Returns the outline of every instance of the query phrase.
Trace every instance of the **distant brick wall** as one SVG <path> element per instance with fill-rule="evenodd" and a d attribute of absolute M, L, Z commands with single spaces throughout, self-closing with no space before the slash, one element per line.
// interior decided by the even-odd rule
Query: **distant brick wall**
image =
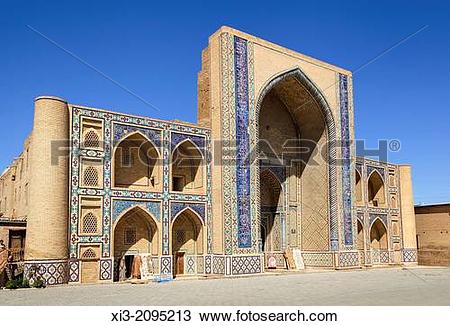
<path fill-rule="evenodd" d="M 419 265 L 442 266 L 450 266 L 450 249 L 443 250 L 439 250 L 438 249 L 434 250 L 419 250 L 418 253 L 418 261 Z"/>
<path fill-rule="evenodd" d="M 416 224 L 418 244 L 418 254 L 419 264 L 426 265 L 431 265 L 450 266 L 450 204 L 445 204 L 443 205 L 432 205 L 415 207 Z"/>

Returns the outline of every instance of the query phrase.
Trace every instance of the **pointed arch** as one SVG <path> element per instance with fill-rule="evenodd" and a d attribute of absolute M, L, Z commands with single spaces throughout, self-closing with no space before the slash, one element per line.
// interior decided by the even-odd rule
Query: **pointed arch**
<path fill-rule="evenodd" d="M 113 186 L 116 187 L 137 190 L 156 191 L 160 189 L 161 185 L 161 174 L 160 153 L 158 147 L 145 135 L 139 131 L 135 131 L 128 134 L 121 139 L 114 148 L 113 157 Z"/>
<path fill-rule="evenodd" d="M 188 143 L 192 146 L 189 148 L 194 148 L 200 154 L 203 159 L 204 157 L 203 153 L 202 151 L 197 144 L 190 139 L 191 138 L 187 138 L 183 140 L 176 144 L 172 150 L 172 155 L 178 147 L 183 146 L 184 146 L 184 143 Z"/>
<path fill-rule="evenodd" d="M 374 249 L 379 250 L 383 250 L 388 249 L 388 243 L 387 230 L 386 226 L 383 221 L 379 218 L 376 218 L 372 223 L 370 227 L 370 240 L 371 248 Z"/>
<path fill-rule="evenodd" d="M 368 202 L 370 206 L 376 207 L 385 205 L 385 183 L 383 178 L 377 170 L 373 170 L 368 177 L 367 186 Z"/>
<path fill-rule="evenodd" d="M 84 259 L 96 259 L 98 258 L 95 252 L 92 248 L 87 248 L 89 249 L 86 249 L 83 253 L 81 258 Z"/>
<path fill-rule="evenodd" d="M 136 130 L 129 133 L 124 134 L 116 143 L 116 144 L 114 147 L 114 151 L 116 150 L 123 141 L 125 141 L 131 137 L 135 137 L 137 136 L 141 137 L 151 144 L 155 149 L 159 156 L 161 155 L 159 147 L 155 144 L 153 140 L 151 139 L 146 135 L 142 132 L 138 130 Z"/>
<path fill-rule="evenodd" d="M 260 143 L 265 139 L 263 132 L 267 130 L 266 134 L 270 136 L 270 129 L 263 125 L 261 119 L 264 116 L 267 121 L 272 124 L 267 115 L 262 115 L 262 111 L 266 105 L 266 99 L 275 103 L 277 99 L 280 107 L 287 108 L 298 134 L 303 136 L 297 140 L 304 146 L 310 149 L 309 154 L 303 154 L 301 162 L 309 162 L 312 153 L 320 153 L 321 162 L 319 168 L 304 164 L 299 165 L 299 175 L 295 177 L 309 179 L 304 184 L 308 185 L 318 181 L 324 185 L 316 188 L 324 191 L 318 196 L 324 199 L 319 202 L 314 200 L 313 196 L 302 198 L 303 210 L 306 218 L 316 216 L 315 212 L 322 212 L 319 223 L 305 223 L 305 228 L 312 228 L 306 232 L 324 234 L 323 229 L 329 230 L 321 242 L 313 241 L 307 245 L 308 250 L 337 250 L 338 244 L 337 175 L 336 160 L 336 125 L 331 108 L 321 90 L 300 68 L 296 66 L 273 76 L 263 85 L 259 93 L 256 108 L 256 138 L 257 150 L 256 161 L 258 166 L 256 174 L 259 176 L 261 153 Z M 315 121 L 316 128 L 311 128 L 311 121 Z M 303 101 L 301 105 L 298 101 Z"/>
<path fill-rule="evenodd" d="M 171 244 L 171 249 L 174 259 L 174 274 L 184 274 L 184 257 L 187 255 L 202 255 L 204 252 L 204 227 L 201 219 L 197 212 L 188 207 L 186 207 L 176 215 L 172 222 L 170 230 Z"/>
<path fill-rule="evenodd" d="M 201 225 L 204 225 L 204 222 L 200 214 L 190 207 L 185 207 L 176 214 L 174 218 L 173 216 L 172 222 L 172 226 L 174 224 L 175 220 L 185 212 L 191 214 L 196 217 Z"/>
<path fill-rule="evenodd" d="M 114 221 L 113 228 L 113 233 L 115 228 L 121 219 L 125 216 L 131 212 L 141 213 L 141 215 L 145 217 L 149 222 L 153 223 L 157 226 L 159 223 L 158 221 L 150 211 L 143 207 L 139 205 L 137 205 L 128 208 L 122 212 L 121 213 L 118 218 Z"/>
<path fill-rule="evenodd" d="M 203 193 L 205 190 L 205 161 L 203 153 L 200 149 L 191 139 L 187 138 L 177 144 L 173 149 L 171 155 L 171 191 L 184 192 Z"/>
<path fill-rule="evenodd" d="M 153 215 L 145 209 L 139 206 L 134 206 L 124 211 L 114 223 L 112 229 L 114 249 L 113 256 L 119 258 L 126 252 L 130 250 L 139 253 L 150 253 L 154 255 L 158 255 L 160 251 L 159 238 L 159 229 L 157 221 Z M 130 233 L 135 233 L 134 237 L 134 241 L 127 241 L 126 237 L 130 235 Z"/>

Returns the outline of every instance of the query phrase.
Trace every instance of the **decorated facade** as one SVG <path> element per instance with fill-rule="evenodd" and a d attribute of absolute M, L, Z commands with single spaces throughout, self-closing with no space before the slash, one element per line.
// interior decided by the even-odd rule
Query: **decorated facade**
<path fill-rule="evenodd" d="M 198 124 L 153 119 L 71 104 L 61 98 L 45 96 L 36 98 L 33 132 L 24 152 L 30 157 L 26 169 L 26 203 L 11 195 L 21 178 L 11 170 L 25 161 L 16 160 L 0 179 L 2 220 L 26 219 L 25 274 L 40 274 L 48 284 L 112 282 L 133 276 L 133 257 L 140 256 L 142 276 L 169 277 L 184 275 L 213 275 L 234 276 L 264 273 L 268 267 L 286 268 L 285 252 L 296 249 L 306 268 L 356 268 L 381 264 L 415 264 L 417 256 L 410 167 L 355 157 L 352 77 L 350 72 L 227 27 L 223 27 L 210 37 L 208 47 L 202 52 L 202 67 L 198 79 Z M 5 223 L 1 233 L 6 240 L 9 229 Z M 18 206 L 26 207 L 17 214 Z"/>

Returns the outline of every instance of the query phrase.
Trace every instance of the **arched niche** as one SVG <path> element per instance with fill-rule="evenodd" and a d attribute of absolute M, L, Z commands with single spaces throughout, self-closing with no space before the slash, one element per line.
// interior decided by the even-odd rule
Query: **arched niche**
<path fill-rule="evenodd" d="M 196 144 L 189 139 L 186 139 L 178 144 L 172 151 L 171 164 L 171 190 L 176 192 L 195 193 L 205 193 L 205 161 L 202 153 Z"/>
<path fill-rule="evenodd" d="M 280 215 L 283 209 L 283 199 L 281 183 L 273 173 L 266 169 L 261 172 L 260 177 L 261 215 L 260 226 L 262 230 L 260 242 L 262 251 L 265 252 L 274 252 L 282 250 L 282 232 L 281 217 Z"/>
<path fill-rule="evenodd" d="M 136 132 L 129 135 L 119 142 L 114 151 L 114 165 L 113 186 L 116 187 L 135 190 L 154 191 L 160 190 L 161 186 L 160 159 L 160 155 L 155 145 L 146 137 L 140 133 Z"/>
<path fill-rule="evenodd" d="M 377 218 L 373 223 L 370 230 L 370 239 L 371 249 L 382 250 L 386 250 L 388 249 L 388 245 L 387 230 L 385 226 L 381 220 Z"/>
<path fill-rule="evenodd" d="M 178 213 L 173 221 L 171 231 L 173 260 L 174 262 L 173 268 L 174 275 L 179 275 L 184 274 L 186 256 L 201 255 L 204 253 L 204 231 L 203 224 L 200 217 L 191 208 L 187 208 Z"/>
<path fill-rule="evenodd" d="M 294 69 L 274 77 L 262 90 L 258 102 L 257 110 L 259 146 L 258 151 L 258 156 L 264 165 L 275 163 L 279 166 L 290 167 L 285 177 L 298 186 L 295 194 L 288 194 L 292 197 L 298 198 L 297 205 L 301 213 L 301 230 L 303 235 L 301 246 L 303 250 L 329 250 L 331 241 L 336 244 L 337 237 L 335 233 L 337 222 L 336 212 L 329 207 L 336 207 L 336 177 L 334 160 L 336 148 L 332 145 L 335 140 L 335 126 L 332 113 L 322 93 L 300 69 Z M 330 236 L 330 229 L 334 232 Z M 261 195 L 264 190 L 260 188 Z"/>
<path fill-rule="evenodd" d="M 382 176 L 377 172 L 379 171 L 374 170 L 370 175 L 367 183 L 368 191 L 368 201 L 370 206 L 376 207 L 385 205 L 385 187 L 384 182 Z"/>

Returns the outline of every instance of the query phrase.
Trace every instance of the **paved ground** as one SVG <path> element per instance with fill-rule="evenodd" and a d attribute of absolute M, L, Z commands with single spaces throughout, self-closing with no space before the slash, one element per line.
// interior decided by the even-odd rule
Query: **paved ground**
<path fill-rule="evenodd" d="M 132 284 L 118 284 L 75 286 L 62 286 L 43 289 L 0 290 L 0 305 L 450 305 L 450 268 L 428 268 L 422 267 L 410 269 L 395 268 L 347 271 L 309 272 L 302 273 L 226 279 L 179 280 L 168 283 L 157 284 L 153 283 L 136 285 Z"/>

